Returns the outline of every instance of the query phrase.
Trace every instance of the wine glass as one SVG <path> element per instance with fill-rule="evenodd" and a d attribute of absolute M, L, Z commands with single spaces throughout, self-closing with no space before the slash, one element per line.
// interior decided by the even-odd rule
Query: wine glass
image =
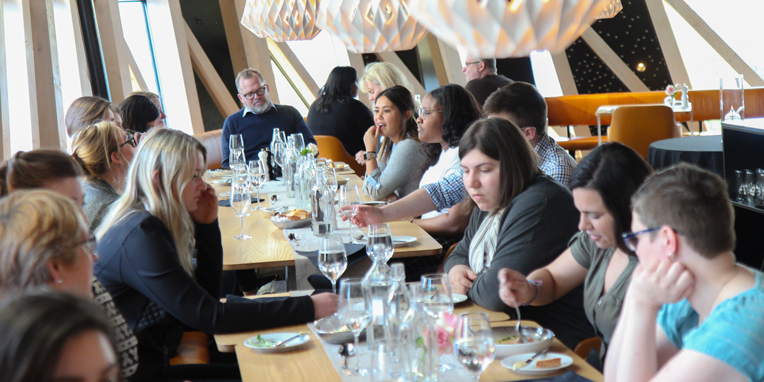
<path fill-rule="evenodd" d="M 303 133 L 297 133 L 295 134 L 291 134 L 290 136 L 294 137 L 295 144 L 294 142 L 294 144 L 296 149 L 301 153 L 305 148 L 304 138 L 302 134 Z"/>
<path fill-rule="evenodd" d="M 259 191 L 265 181 L 265 163 L 260 160 L 254 160 L 249 162 L 248 170 L 249 180 L 251 184 L 256 188 L 257 195 L 258 207 L 254 210 L 264 210 L 260 203 Z"/>
<path fill-rule="evenodd" d="M 233 209 L 237 212 L 237 216 L 240 217 L 241 231 L 239 235 L 234 237 L 234 239 L 241 240 L 246 240 L 252 237 L 244 234 L 243 225 L 243 219 L 247 210 L 251 203 L 251 195 L 249 191 L 250 187 L 246 166 L 242 167 L 238 167 L 234 168 L 231 189 L 230 204 Z M 244 174 L 241 173 L 243 169 Z"/>
<path fill-rule="evenodd" d="M 326 171 L 326 175 L 325 180 L 327 187 L 333 191 L 336 195 L 338 188 L 338 181 L 336 177 L 336 174 L 335 169 L 331 167 L 327 167 L 325 171 Z"/>
<path fill-rule="evenodd" d="M 350 190 L 344 185 L 340 187 L 339 204 L 343 217 L 348 217 L 350 222 L 349 237 L 352 243 L 357 243 L 353 235 L 353 226 L 352 219 L 357 213 L 357 209 L 360 204 L 360 196 L 359 196 L 357 187 L 355 184 Z M 347 210 L 342 211 L 342 208 L 347 206 L 352 206 L 352 208 Z"/>
<path fill-rule="evenodd" d="M 232 167 L 237 164 L 246 164 L 244 152 L 244 147 L 243 136 L 240 134 L 231 134 L 229 137 L 229 166 Z"/>
<path fill-rule="evenodd" d="M 454 344 L 454 355 L 459 363 L 472 373 L 474 382 L 479 381 L 480 376 L 494 360 L 495 356 L 494 340 L 488 316 L 484 313 L 465 313 L 458 316 Z"/>
<path fill-rule="evenodd" d="M 368 233 L 366 247 L 367 254 L 373 261 L 379 254 L 384 256 L 383 262 L 387 263 L 393 255 L 394 249 L 390 228 L 388 224 L 382 223 L 384 224 L 379 224 L 369 225 L 367 232 Z"/>
<path fill-rule="evenodd" d="M 332 283 L 332 289 L 333 293 L 337 294 L 336 286 L 336 282 L 347 267 L 347 256 L 345 248 L 341 238 L 337 237 L 323 237 L 318 252 L 318 265 L 320 270 Z"/>
<path fill-rule="evenodd" d="M 356 351 L 360 351 L 359 342 L 359 337 L 361 333 L 371 321 L 371 315 L 369 314 L 370 304 L 370 297 L 367 289 L 363 288 L 361 279 L 343 279 L 340 286 L 340 290 L 338 306 L 338 312 L 341 322 L 345 324 L 352 332 L 354 336 L 354 342 Z M 359 375 L 364 376 L 368 374 L 368 369 L 357 367 L 355 369 L 343 371 L 347 375 Z"/>
<path fill-rule="evenodd" d="M 437 274 L 429 274 L 423 275 L 421 279 L 423 292 L 423 308 L 425 312 L 434 317 L 438 317 L 445 313 L 452 314 L 454 309 L 453 304 L 450 285 L 446 274 L 439 273 Z"/>

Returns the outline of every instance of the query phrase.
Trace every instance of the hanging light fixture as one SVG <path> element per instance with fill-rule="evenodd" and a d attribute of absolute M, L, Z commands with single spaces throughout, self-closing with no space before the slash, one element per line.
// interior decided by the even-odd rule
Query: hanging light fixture
<path fill-rule="evenodd" d="M 621 0 L 611 0 L 609 4 L 605 8 L 599 15 L 594 18 L 598 19 L 610 19 L 615 17 L 623 8 Z"/>
<path fill-rule="evenodd" d="M 426 31 L 424 26 L 420 24 L 410 15 L 406 0 L 320 0 L 317 19 L 317 25 L 343 42 L 349 52 L 354 53 L 369 53 L 413 49 L 424 36 Z"/>
<path fill-rule="evenodd" d="M 528 57 L 532 50 L 548 50 L 553 53 L 559 53 L 577 39 L 593 22 L 595 18 L 612 0 L 422 0 L 408 0 L 409 9 L 414 17 L 438 38 L 476 58 Z"/>
<path fill-rule="evenodd" d="M 317 0 L 247 0 L 240 23 L 260 38 L 268 37 L 275 41 L 280 42 L 298 40 L 310 40 L 318 34 L 321 30 L 315 25 Z"/>

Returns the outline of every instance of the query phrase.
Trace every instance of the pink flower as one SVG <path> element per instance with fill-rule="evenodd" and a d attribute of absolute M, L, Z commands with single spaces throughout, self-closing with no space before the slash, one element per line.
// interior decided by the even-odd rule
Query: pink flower
<path fill-rule="evenodd" d="M 441 327 L 438 327 L 438 331 L 437 336 L 439 353 L 443 354 L 447 354 L 452 351 L 453 335 L 453 331 L 451 334 L 445 329 Z"/>
<path fill-rule="evenodd" d="M 668 96 L 672 96 L 674 95 L 676 91 L 674 86 L 672 85 L 668 85 L 666 88 L 665 92 Z"/>

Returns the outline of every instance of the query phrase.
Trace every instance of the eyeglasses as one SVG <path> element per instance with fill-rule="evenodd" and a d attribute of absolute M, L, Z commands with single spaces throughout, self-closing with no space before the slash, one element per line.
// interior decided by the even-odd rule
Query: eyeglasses
<path fill-rule="evenodd" d="M 128 144 L 129 144 L 133 147 L 137 147 L 138 144 L 134 136 L 129 133 L 127 133 L 127 140 L 119 146 L 120 148 Z"/>
<path fill-rule="evenodd" d="M 480 63 L 482 61 L 476 61 L 474 62 L 466 62 L 463 67 L 465 68 L 469 66 L 469 65 L 476 64 Z"/>
<path fill-rule="evenodd" d="M 97 242 L 95 237 L 94 236 L 90 236 L 89 238 L 79 244 L 81 246 L 89 253 L 91 254 L 95 254 L 97 249 Z"/>
<path fill-rule="evenodd" d="M 638 232 L 627 232 L 622 234 L 622 237 L 628 249 L 633 252 L 636 252 L 636 249 L 639 242 L 638 236 L 648 233 L 657 231 L 661 229 L 661 227 L 657 227 L 653 228 L 646 229 Z"/>
<path fill-rule="evenodd" d="M 252 92 L 242 95 L 246 99 L 250 100 L 254 99 L 255 95 L 259 96 L 263 96 L 264 95 L 267 88 L 267 83 L 260 88 Z"/>
<path fill-rule="evenodd" d="M 419 108 L 418 112 L 420 116 L 424 118 L 429 116 L 433 113 L 437 112 L 441 112 L 442 114 L 442 110 L 427 110 L 423 108 Z"/>

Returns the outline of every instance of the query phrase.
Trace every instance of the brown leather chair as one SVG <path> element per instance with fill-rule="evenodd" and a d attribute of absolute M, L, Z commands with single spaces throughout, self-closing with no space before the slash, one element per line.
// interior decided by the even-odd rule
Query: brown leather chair
<path fill-rule="evenodd" d="M 209 337 L 206 333 L 195 331 L 191 331 L 189 332 L 184 332 L 181 342 L 177 350 L 176 356 L 170 359 L 170 364 L 173 365 L 200 364 L 209 364 L 209 352 L 208 347 Z"/>
<path fill-rule="evenodd" d="M 574 352 L 578 356 L 583 359 L 586 360 L 589 354 L 592 349 L 600 351 L 602 344 L 602 340 L 598 337 L 592 337 L 587 339 L 583 340 L 575 347 Z"/>
<path fill-rule="evenodd" d="M 205 147 L 207 151 L 207 162 L 209 170 L 221 168 L 222 158 L 222 128 L 217 130 L 214 130 L 200 134 L 194 135 Z"/>
<path fill-rule="evenodd" d="M 591 150 L 595 148 L 599 145 L 599 141 L 597 136 L 591 136 L 589 137 L 584 137 L 564 138 L 557 141 L 558 145 L 559 145 L 564 149 L 568 151 Z M 602 143 L 608 142 L 608 138 L 607 135 L 602 135 Z"/>
<path fill-rule="evenodd" d="M 663 105 L 636 105 L 634 106 L 622 106 L 615 109 L 612 118 L 612 123 L 609 129 L 608 136 L 610 142 L 619 142 L 633 149 L 646 159 L 648 154 L 649 145 L 653 142 L 665 139 L 680 137 L 681 135 L 675 120 L 673 111 L 670 107 Z"/>
<path fill-rule="evenodd" d="M 333 136 L 319 135 L 315 135 L 314 138 L 316 139 L 319 151 L 319 157 L 330 159 L 334 161 L 344 162 L 352 168 L 359 177 L 365 174 L 365 166 L 358 164 L 353 156 L 347 153 L 340 140 Z"/>

